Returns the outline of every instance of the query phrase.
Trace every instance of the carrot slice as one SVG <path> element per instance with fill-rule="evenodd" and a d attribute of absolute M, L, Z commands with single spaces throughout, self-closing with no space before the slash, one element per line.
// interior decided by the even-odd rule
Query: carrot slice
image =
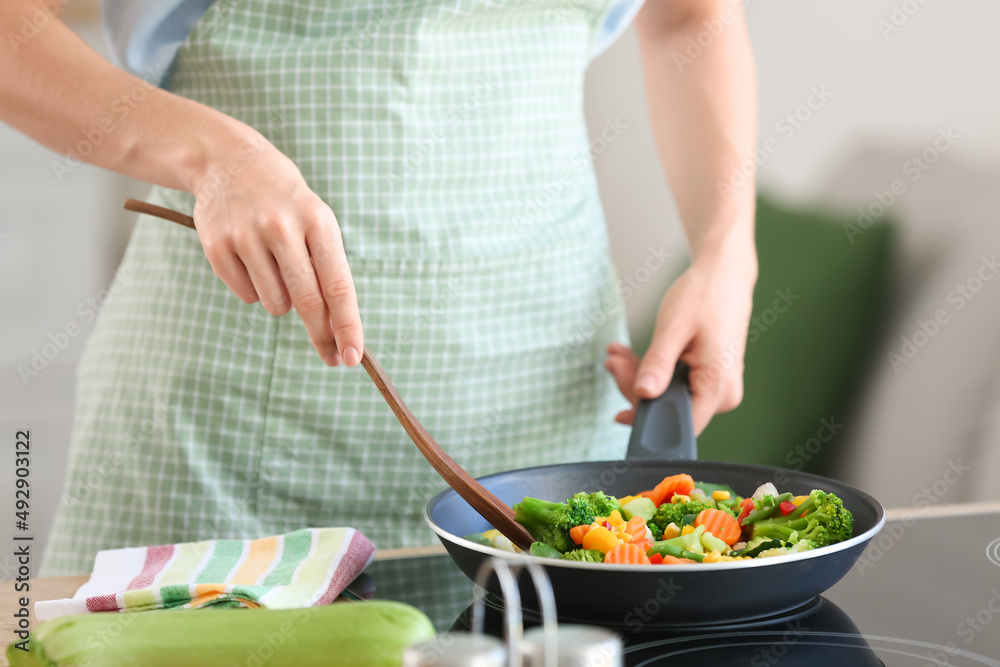
<path fill-rule="evenodd" d="M 694 564 L 697 562 L 690 559 L 684 558 L 680 558 L 668 555 L 664 555 L 662 558 L 662 564 Z"/>
<path fill-rule="evenodd" d="M 631 543 L 622 543 L 609 550 L 605 555 L 604 563 L 629 564 L 643 564 L 647 565 L 651 564 L 644 550 L 640 547 Z"/>
<path fill-rule="evenodd" d="M 647 529 L 646 522 L 642 517 L 637 515 L 632 517 L 625 526 L 625 532 L 631 536 L 630 543 L 641 547 L 645 551 L 652 547 L 652 542 L 647 537 Z"/>
<path fill-rule="evenodd" d="M 730 546 L 738 542 L 741 535 L 741 528 L 735 517 L 721 509 L 709 508 L 699 513 L 694 522 L 695 526 L 705 525 L 705 531 L 710 533 Z"/>
<path fill-rule="evenodd" d="M 648 551 L 652 546 L 652 541 L 645 539 L 635 540 L 630 543 L 631 544 L 638 546 L 643 549 L 644 552 Z"/>
<path fill-rule="evenodd" d="M 631 535 L 634 541 L 641 540 L 646 538 L 646 523 L 642 516 L 635 515 L 626 523 L 625 531 Z"/>
<path fill-rule="evenodd" d="M 651 498 L 657 506 L 665 502 L 669 502 L 674 494 L 688 495 L 695 487 L 695 483 L 690 475 L 686 474 L 679 474 L 664 478 L 653 490 L 653 494 Z"/>
<path fill-rule="evenodd" d="M 582 545 L 585 536 L 591 527 L 588 523 L 581 525 L 575 526 L 569 530 L 570 537 L 575 544 Z"/>

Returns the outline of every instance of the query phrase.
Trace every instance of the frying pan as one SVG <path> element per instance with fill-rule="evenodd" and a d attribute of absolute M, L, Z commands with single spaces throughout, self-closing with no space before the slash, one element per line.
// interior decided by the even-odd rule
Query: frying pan
<path fill-rule="evenodd" d="M 838 582 L 850 569 L 885 522 L 883 506 L 871 496 L 842 482 L 803 472 L 763 466 L 698 461 L 690 414 L 690 395 L 683 372 L 677 372 L 664 396 L 640 403 L 625 460 L 559 464 L 509 471 L 479 478 L 479 482 L 510 506 L 528 495 L 559 502 L 576 493 L 601 490 L 618 498 L 652 488 L 669 474 L 688 473 L 698 482 L 728 484 L 740 495 L 748 498 L 761 483 L 772 482 L 782 491 L 804 496 L 815 488 L 837 494 L 854 517 L 854 537 L 838 544 L 788 556 L 737 562 L 684 565 L 624 565 L 539 559 L 551 579 L 560 619 L 639 629 L 646 624 L 700 626 L 761 618 L 801 606 Z M 528 557 L 483 546 L 464 540 L 463 536 L 488 530 L 491 526 L 451 488 L 436 495 L 425 508 L 425 519 L 460 569 L 472 580 L 483 560 L 493 555 L 515 561 Z M 524 581 L 522 603 L 529 609 L 538 609 L 532 586 Z M 491 593 L 501 594 L 495 577 L 486 587 Z"/>

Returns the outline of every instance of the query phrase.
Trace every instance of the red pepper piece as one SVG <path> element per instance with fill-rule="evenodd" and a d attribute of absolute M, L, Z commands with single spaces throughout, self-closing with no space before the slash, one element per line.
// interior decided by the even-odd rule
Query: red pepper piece
<path fill-rule="evenodd" d="M 786 501 L 779 504 L 779 508 L 782 515 L 787 515 L 796 509 L 796 505 L 790 501 Z"/>
<path fill-rule="evenodd" d="M 655 565 L 663 563 L 663 559 L 662 555 L 658 553 L 648 557 L 651 564 Z"/>
<path fill-rule="evenodd" d="M 603 524 L 603 526 L 609 530 L 613 530 L 613 528 L 609 521 L 605 521 Z"/>
<path fill-rule="evenodd" d="M 742 510 L 737 519 L 737 521 L 741 526 L 743 521 L 749 514 L 754 508 L 754 504 L 752 498 L 745 498 L 741 504 Z"/>

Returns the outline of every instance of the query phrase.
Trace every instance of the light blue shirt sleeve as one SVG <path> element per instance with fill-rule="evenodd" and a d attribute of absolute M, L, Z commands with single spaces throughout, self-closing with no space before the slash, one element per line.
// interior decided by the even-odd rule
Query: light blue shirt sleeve
<path fill-rule="evenodd" d="M 616 0 L 608 12 L 595 40 L 592 57 L 598 56 L 612 44 L 629 26 L 644 3 L 644 0 Z"/>
<path fill-rule="evenodd" d="M 118 66 L 152 83 L 165 86 L 169 79 L 169 71 L 177 52 L 194 26 L 215 0 L 101 0 L 102 20 L 106 36 L 113 58 Z"/>
<path fill-rule="evenodd" d="M 178 50 L 192 29 L 215 0 L 101 0 L 102 18 L 106 36 L 113 58 L 118 66 L 157 85 L 168 85 L 171 66 Z M 608 12 L 595 40 L 592 56 L 596 57 L 615 41 L 633 20 L 645 0 L 615 0 Z"/>

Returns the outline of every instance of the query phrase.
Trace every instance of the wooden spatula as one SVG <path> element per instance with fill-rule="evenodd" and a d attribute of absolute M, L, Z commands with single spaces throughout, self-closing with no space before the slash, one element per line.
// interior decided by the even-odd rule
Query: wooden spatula
<path fill-rule="evenodd" d="M 405 404 L 372 353 L 365 347 L 361 363 L 406 432 L 423 455 L 449 486 L 453 489 L 495 528 L 520 548 L 526 550 L 534 540 L 523 526 L 515 521 L 513 510 L 485 488 L 451 458 L 423 427 Z M 195 229 L 194 220 L 190 216 L 162 207 L 134 199 L 126 199 L 124 209 L 161 218 Z"/>
<path fill-rule="evenodd" d="M 361 363 L 415 445 L 448 485 L 453 489 L 496 529 L 522 549 L 527 550 L 534 541 L 526 529 L 514 520 L 514 511 L 484 487 L 452 459 L 428 433 L 405 404 L 373 355 L 366 347 Z"/>

